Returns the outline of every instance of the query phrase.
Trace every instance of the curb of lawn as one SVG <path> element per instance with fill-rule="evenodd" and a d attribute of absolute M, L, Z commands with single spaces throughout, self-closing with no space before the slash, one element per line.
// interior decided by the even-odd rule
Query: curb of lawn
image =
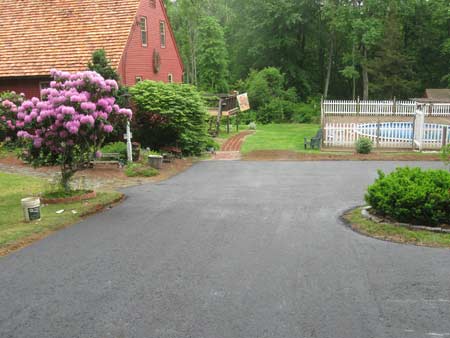
<path fill-rule="evenodd" d="M 448 249 L 450 248 L 450 234 L 423 229 L 405 226 L 396 225 L 395 223 L 390 223 L 386 221 L 380 222 L 376 222 L 361 215 L 361 210 L 363 210 L 364 206 L 358 206 L 346 210 L 339 218 L 342 223 L 348 228 L 354 232 L 367 237 L 388 242 L 399 244 L 433 248 Z M 379 229 L 376 233 L 367 229 L 372 226 Z M 354 219 L 358 217 L 363 217 L 363 222 Z M 420 237 L 427 239 L 421 241 Z M 362 224 L 364 223 L 370 224 L 369 226 Z"/>
<path fill-rule="evenodd" d="M 101 203 L 97 203 L 93 205 L 90 209 L 85 212 L 80 214 L 78 219 L 73 222 L 64 222 L 58 226 L 54 229 L 44 231 L 30 235 L 10 244 L 0 247 L 0 258 L 8 255 L 13 252 L 18 251 L 36 242 L 49 236 L 54 233 L 67 228 L 75 224 L 79 223 L 88 217 L 102 212 L 107 209 L 111 209 L 121 203 L 127 198 L 125 194 L 118 192 L 121 194 L 116 198 L 103 204 Z"/>

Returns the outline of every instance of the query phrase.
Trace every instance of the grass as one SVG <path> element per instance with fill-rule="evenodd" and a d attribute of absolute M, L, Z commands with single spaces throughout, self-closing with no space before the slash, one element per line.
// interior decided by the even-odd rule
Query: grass
<path fill-rule="evenodd" d="M 36 195 L 45 190 L 48 184 L 45 180 L 13 174 L 0 173 L 0 256 L 6 254 L 12 249 L 18 248 L 44 236 L 47 234 L 79 221 L 83 216 L 96 211 L 101 207 L 112 203 L 120 198 L 122 194 L 118 192 L 102 192 L 98 193 L 96 198 L 88 201 L 63 204 L 50 205 L 41 207 L 42 220 L 28 223 L 24 222 L 20 199 L 32 195 Z M 66 211 L 61 214 L 56 214 L 57 211 L 63 209 Z M 72 213 L 73 209 L 77 213 Z"/>
<path fill-rule="evenodd" d="M 61 198 L 65 198 L 79 196 L 84 195 L 87 193 L 92 192 L 88 190 L 75 190 L 67 191 L 61 190 L 58 190 L 54 191 L 45 192 L 40 196 L 50 199 Z"/>
<path fill-rule="evenodd" d="M 439 233 L 423 230 L 413 230 L 405 227 L 397 226 L 387 223 L 377 223 L 365 218 L 361 214 L 361 208 L 356 208 L 345 215 L 344 217 L 350 224 L 352 228 L 356 231 L 369 236 L 380 239 L 387 240 L 399 243 L 404 243 L 417 245 L 435 247 L 450 247 L 450 234 Z"/>
<path fill-rule="evenodd" d="M 241 151 L 245 154 L 257 150 L 287 150 L 301 152 L 318 152 L 318 150 L 304 150 L 304 138 L 307 137 L 309 139 L 314 136 L 320 128 L 320 124 L 272 124 L 264 125 L 258 124 L 256 133 L 246 138 Z"/>
<path fill-rule="evenodd" d="M 159 175 L 159 171 L 145 164 L 141 163 L 131 163 L 126 166 L 124 171 L 127 176 L 130 177 L 151 177 Z"/>

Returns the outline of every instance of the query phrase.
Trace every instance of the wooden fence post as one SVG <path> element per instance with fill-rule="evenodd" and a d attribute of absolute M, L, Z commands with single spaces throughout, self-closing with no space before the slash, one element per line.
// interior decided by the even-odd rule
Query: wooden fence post
<path fill-rule="evenodd" d="M 443 126 L 443 134 L 442 145 L 444 148 L 447 144 L 447 142 L 449 127 L 447 126 Z"/>
<path fill-rule="evenodd" d="M 357 115 L 361 114 L 360 113 L 360 109 L 361 111 L 360 106 L 360 98 L 358 95 L 357 99 L 356 112 Z"/>
<path fill-rule="evenodd" d="M 376 148 L 379 148 L 380 140 L 380 119 L 378 116 L 377 120 L 377 124 L 376 137 Z"/>
<path fill-rule="evenodd" d="M 323 129 L 324 121 L 324 113 L 325 115 L 324 108 L 324 99 L 322 95 L 321 100 L 320 106 L 321 108 L 321 126 Z"/>
<path fill-rule="evenodd" d="M 395 96 L 394 95 L 393 101 L 393 105 L 392 109 L 393 115 L 395 115 L 397 111 L 397 101 Z"/>
<path fill-rule="evenodd" d="M 220 132 L 220 126 L 221 122 L 222 112 L 223 106 L 222 108 L 223 100 L 224 99 L 220 98 L 219 101 L 218 113 L 216 123 L 216 135 L 218 136 Z"/>

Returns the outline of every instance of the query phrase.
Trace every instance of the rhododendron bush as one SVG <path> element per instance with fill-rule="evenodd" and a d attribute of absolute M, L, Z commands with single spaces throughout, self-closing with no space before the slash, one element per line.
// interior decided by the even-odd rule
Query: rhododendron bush
<path fill-rule="evenodd" d="M 26 159 L 34 165 L 39 167 L 43 162 L 61 165 L 61 184 L 65 190 L 69 190 L 69 181 L 76 171 L 84 168 L 101 146 L 106 135 L 112 132 L 114 128 L 111 121 L 115 123 L 124 122 L 132 117 L 132 110 L 120 108 L 115 102 L 114 94 L 118 88 L 117 82 L 113 80 L 105 80 L 99 73 L 88 71 L 75 73 L 71 73 L 52 70 L 51 75 L 53 79 L 49 88 L 41 90 L 41 99 L 35 98 L 23 101 L 19 106 L 9 100 L 2 101 L 2 106 L 15 114 L 15 118 L 8 119 L 6 123 L 10 129 L 17 131 L 17 136 L 28 141 L 29 148 L 25 155 Z"/>
<path fill-rule="evenodd" d="M 23 93 L 19 94 L 13 91 L 7 92 L 0 93 L 0 141 L 2 141 L 4 137 L 8 137 L 10 139 L 16 139 L 16 134 L 14 125 L 17 113 L 17 107 L 23 102 L 25 98 Z M 3 106 L 3 101 L 5 103 Z"/>

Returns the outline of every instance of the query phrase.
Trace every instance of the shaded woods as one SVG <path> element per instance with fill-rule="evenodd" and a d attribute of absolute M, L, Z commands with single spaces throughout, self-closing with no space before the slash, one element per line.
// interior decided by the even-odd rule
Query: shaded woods
<path fill-rule="evenodd" d="M 320 95 L 330 98 L 348 98 L 357 97 L 375 99 L 421 97 L 425 88 L 448 87 L 450 83 L 450 6 L 448 0 L 248 0 L 166 0 L 166 4 L 185 65 L 185 81 L 198 85 L 205 90 L 215 91 L 238 87 L 239 81 L 247 78 L 252 69 L 259 70 L 269 66 L 277 67 L 285 74 L 288 87 L 294 87 L 301 100 Z"/>

